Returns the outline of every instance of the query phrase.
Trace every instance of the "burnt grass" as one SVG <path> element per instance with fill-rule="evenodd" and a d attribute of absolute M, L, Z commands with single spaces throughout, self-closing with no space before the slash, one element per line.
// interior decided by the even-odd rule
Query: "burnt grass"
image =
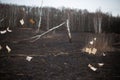
<path fill-rule="evenodd" d="M 25 41 L 15 42 L 34 35 L 35 35 L 33 31 L 31 30 L 25 30 L 19 29 L 21 30 L 16 30 L 9 34 L 8 35 L 6 42 L 6 44 L 8 44 L 12 50 L 10 53 L 7 53 L 6 50 L 4 50 L 0 51 L 0 80 L 119 80 L 120 78 L 120 63 L 119 65 L 120 57 L 120 52 L 117 50 L 110 52 L 105 52 L 106 56 L 102 56 L 90 55 L 81 51 L 81 50 L 85 45 L 86 40 L 84 37 L 90 34 L 76 33 L 72 33 L 72 43 L 69 43 L 69 41 L 66 32 L 59 32 L 55 34 L 52 34 L 52 33 L 46 36 L 45 36 L 34 42 Z M 91 64 L 97 67 L 97 71 L 92 71 L 88 66 L 88 64 Z M 30 61 L 26 61 L 26 56 L 31 56 L 34 58 Z M 100 62 L 104 63 L 104 67 L 100 67 L 96 64 Z"/>

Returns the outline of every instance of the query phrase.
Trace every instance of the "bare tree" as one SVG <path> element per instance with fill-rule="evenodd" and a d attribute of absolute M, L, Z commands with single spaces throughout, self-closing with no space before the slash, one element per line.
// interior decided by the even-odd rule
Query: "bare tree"
<path fill-rule="evenodd" d="M 39 8 L 40 17 L 37 30 L 36 32 L 38 33 L 40 29 L 41 25 L 41 23 L 42 11 L 43 0 L 42 0 L 40 10 Z"/>
<path fill-rule="evenodd" d="M 47 10 L 47 30 L 49 30 L 49 7 Z"/>
<path fill-rule="evenodd" d="M 102 14 L 100 9 L 99 8 L 98 15 L 98 24 L 99 30 L 98 28 L 100 34 L 102 31 L 101 25 L 102 23 Z"/>
<path fill-rule="evenodd" d="M 93 19 L 93 20 L 94 25 L 95 33 L 102 33 L 102 27 L 101 29 L 102 23 L 102 14 L 100 8 L 96 13 Z"/>
<path fill-rule="evenodd" d="M 93 20 L 95 33 L 98 33 L 97 24 L 97 19 L 95 15 L 93 19 Z"/>

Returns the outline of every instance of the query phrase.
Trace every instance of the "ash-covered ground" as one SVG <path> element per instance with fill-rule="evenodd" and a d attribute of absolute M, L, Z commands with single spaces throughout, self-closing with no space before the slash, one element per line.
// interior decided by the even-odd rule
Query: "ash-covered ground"
<path fill-rule="evenodd" d="M 103 52 L 107 55 L 106 56 L 90 55 L 84 52 L 82 52 L 82 48 L 85 47 L 86 39 L 85 37 L 90 34 L 80 33 L 72 33 L 72 43 L 69 43 L 68 38 L 66 32 L 59 32 L 56 34 L 52 34 L 52 33 L 46 36 L 45 36 L 34 42 L 25 41 L 15 42 L 34 35 L 32 30 L 25 30 L 19 29 L 21 30 L 16 30 L 9 34 L 8 35 L 6 43 L 11 48 L 11 52 L 9 54 L 5 49 L 1 51 L 0 52 L 0 80 L 119 80 L 120 78 L 120 56 L 119 47 L 117 46 L 118 49 L 115 50 L 110 52 Z M 98 69 L 95 71 L 91 70 L 88 66 L 88 64 L 90 64 L 94 66 L 94 67 Z M 29 56 L 33 58 L 29 61 L 26 60 L 26 57 Z M 104 65 L 102 67 L 98 66 L 98 63 L 104 63 Z"/>

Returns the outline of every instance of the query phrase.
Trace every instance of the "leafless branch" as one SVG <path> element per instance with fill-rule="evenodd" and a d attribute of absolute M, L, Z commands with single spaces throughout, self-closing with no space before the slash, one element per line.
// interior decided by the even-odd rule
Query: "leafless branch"
<path fill-rule="evenodd" d="M 43 33 L 39 35 L 34 36 L 29 38 L 20 40 L 18 41 L 14 41 L 14 43 L 17 43 L 21 41 L 32 40 L 29 42 L 33 42 L 39 39 L 41 39 L 39 38 L 54 30 L 60 27 L 66 23 L 67 22 L 64 22 L 60 24 L 59 25 L 54 27 Z"/>

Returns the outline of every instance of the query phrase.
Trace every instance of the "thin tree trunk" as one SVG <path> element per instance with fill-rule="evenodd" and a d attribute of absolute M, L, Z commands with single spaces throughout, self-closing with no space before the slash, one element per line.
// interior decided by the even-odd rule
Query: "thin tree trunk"
<path fill-rule="evenodd" d="M 67 19 L 67 28 L 69 40 L 70 43 L 72 43 L 72 39 L 71 41 L 72 38 L 70 30 L 69 19 Z"/>
<path fill-rule="evenodd" d="M 97 26 L 97 19 L 95 17 L 93 20 L 95 33 L 98 33 Z"/>
<path fill-rule="evenodd" d="M 99 21 L 98 25 L 99 23 L 99 33 L 103 32 L 102 31 L 101 27 L 102 19 L 103 18 L 98 18 L 98 23 Z"/>
<path fill-rule="evenodd" d="M 42 11 L 43 0 L 42 0 L 41 5 L 39 12 L 40 13 L 40 17 L 37 30 L 36 32 L 38 33 L 40 29 L 41 25 L 41 21 Z"/>
<path fill-rule="evenodd" d="M 47 30 L 49 30 L 49 9 L 48 7 L 47 18 Z"/>

